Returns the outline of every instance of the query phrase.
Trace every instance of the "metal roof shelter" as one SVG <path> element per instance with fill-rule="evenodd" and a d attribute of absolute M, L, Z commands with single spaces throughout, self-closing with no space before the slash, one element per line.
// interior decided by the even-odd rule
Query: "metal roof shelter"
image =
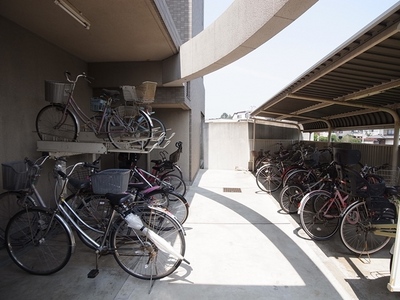
<path fill-rule="evenodd" d="M 395 128 L 395 136 L 399 135 L 400 113 L 400 3 L 390 9 L 302 75 L 279 93 L 252 112 L 251 116 L 297 123 L 304 132 L 328 131 L 350 129 Z"/>

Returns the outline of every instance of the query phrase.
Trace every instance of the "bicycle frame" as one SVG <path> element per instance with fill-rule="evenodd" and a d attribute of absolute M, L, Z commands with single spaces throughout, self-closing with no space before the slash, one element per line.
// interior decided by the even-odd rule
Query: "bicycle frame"
<path fill-rule="evenodd" d="M 78 236 L 82 236 L 97 250 L 102 250 L 106 244 L 106 241 L 112 225 L 115 217 L 117 213 L 115 210 L 112 210 L 112 214 L 108 222 L 105 232 L 96 229 L 92 227 L 82 220 L 79 216 L 69 204 L 62 198 L 55 213 L 57 214 L 59 210 L 62 216 L 62 217 L 68 220 L 68 224 L 72 224 L 72 227 L 81 234 Z M 77 218 L 81 225 L 92 231 L 103 235 L 101 239 L 101 243 L 100 244 L 94 240 L 88 235 L 82 229 L 71 216 L 70 213 Z M 71 230 L 72 236 L 73 234 Z"/>
<path fill-rule="evenodd" d="M 59 125 L 64 124 L 68 109 L 72 114 L 75 120 L 78 125 L 77 131 L 78 135 L 80 131 L 79 120 L 83 122 L 87 126 L 97 135 L 100 133 L 107 133 L 106 130 L 102 131 L 101 129 L 105 126 L 107 118 L 109 115 L 109 110 L 107 109 L 110 105 L 111 99 L 107 99 L 106 109 L 102 112 L 100 123 L 94 121 L 88 116 L 84 113 L 74 99 L 72 95 L 74 90 L 72 90 L 68 99 L 68 100 L 63 109 L 63 118 L 60 120 Z"/>

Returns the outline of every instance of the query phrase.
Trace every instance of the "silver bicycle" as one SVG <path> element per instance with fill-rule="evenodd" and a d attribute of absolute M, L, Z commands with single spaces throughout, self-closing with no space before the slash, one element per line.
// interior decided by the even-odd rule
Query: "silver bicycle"
<path fill-rule="evenodd" d="M 63 187 L 54 209 L 35 207 L 27 207 L 18 213 L 10 220 L 5 233 L 7 250 L 12 260 L 22 269 L 32 274 L 45 275 L 54 273 L 62 269 L 68 262 L 75 248 L 75 239 L 72 228 L 79 232 L 79 236 L 85 244 L 89 243 L 96 253 L 96 267 L 89 272 L 88 277 L 93 278 L 99 273 L 97 259 L 101 255 L 112 254 L 121 268 L 131 275 L 138 278 L 150 280 L 162 278 L 168 276 L 178 268 L 182 261 L 189 263 L 184 257 L 185 249 L 185 241 L 184 230 L 181 225 L 174 217 L 163 210 L 135 203 L 133 194 L 105 194 L 113 210 L 105 231 L 101 231 L 86 224 L 66 201 L 62 195 L 69 181 L 69 177 L 59 169 L 58 173 L 64 181 Z M 97 232 L 96 239 L 87 234 L 86 230 Z M 82 229 L 83 225 L 87 230 Z"/>

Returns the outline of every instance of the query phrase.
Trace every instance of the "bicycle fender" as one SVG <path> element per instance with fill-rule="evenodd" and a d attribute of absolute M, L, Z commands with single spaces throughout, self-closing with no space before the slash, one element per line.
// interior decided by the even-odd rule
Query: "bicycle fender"
<path fill-rule="evenodd" d="M 348 206 L 341 212 L 340 217 L 341 218 L 351 209 L 356 205 L 360 203 L 360 202 L 364 202 L 364 200 L 358 200 Z"/>
<path fill-rule="evenodd" d="M 304 195 L 300 203 L 300 205 L 297 213 L 300 214 L 302 210 L 303 211 L 305 204 L 308 200 L 308 199 L 312 197 L 316 194 L 325 194 L 326 196 L 330 196 L 331 194 L 330 192 L 323 190 L 314 190 Z"/>

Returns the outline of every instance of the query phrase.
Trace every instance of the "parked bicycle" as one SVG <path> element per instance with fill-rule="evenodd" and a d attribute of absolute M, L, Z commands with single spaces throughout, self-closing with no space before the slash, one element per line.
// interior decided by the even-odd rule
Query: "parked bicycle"
<path fill-rule="evenodd" d="M 71 227 L 76 230 L 84 243 L 89 243 L 96 251 L 96 267 L 88 273 L 88 277 L 93 278 L 99 273 L 97 259 L 100 255 L 112 254 L 122 269 L 131 275 L 138 278 L 152 280 L 162 278 L 169 275 L 177 269 L 182 261 L 189 263 L 184 257 L 185 249 L 184 229 L 174 217 L 160 209 L 147 207 L 142 205 L 136 205 L 132 194 L 105 194 L 113 210 L 105 231 L 100 232 L 86 223 L 75 213 L 73 209 L 65 200 L 62 195 L 69 181 L 68 175 L 58 169 L 58 174 L 65 180 L 55 210 L 37 207 L 26 208 L 15 215 L 10 221 L 6 230 L 6 240 L 7 250 L 12 260 L 22 269 L 32 274 L 45 275 L 54 273 L 62 269 L 68 262 L 75 247 L 75 241 Z M 81 226 L 100 233 L 100 237 L 96 241 L 83 230 Z M 100 180 L 103 184 L 100 189 L 107 188 L 105 182 Z M 126 190 L 127 186 L 120 186 L 120 190 Z M 116 191 L 114 186 L 111 191 Z"/>
<path fill-rule="evenodd" d="M 2 164 L 3 174 L 3 189 L 8 190 L 0 194 L 0 247 L 4 247 L 4 235 L 6 227 L 10 219 L 19 211 L 26 207 L 39 206 L 46 206 L 45 202 L 38 190 L 36 186 L 40 176 L 43 164 L 51 157 L 49 156 L 43 156 L 32 162 L 27 158 L 22 161 L 16 161 Z M 63 158 L 56 158 L 55 166 L 63 164 L 64 160 Z"/>
<path fill-rule="evenodd" d="M 93 111 L 98 112 L 98 114 L 92 117 L 87 116 L 82 110 L 76 102 L 73 97 L 76 85 L 79 79 L 82 78 L 90 82 L 90 78 L 84 73 L 78 74 L 74 80 L 70 79 L 71 74 L 65 71 L 65 77 L 69 83 L 46 82 L 46 100 L 52 103 L 41 109 L 36 118 L 36 130 L 41 140 L 70 141 L 76 141 L 80 132 L 82 122 L 84 127 L 92 131 L 99 138 L 104 138 L 108 137 L 109 141 L 117 148 L 138 147 L 143 150 L 148 144 L 152 136 L 152 125 L 150 117 L 143 110 L 138 110 L 134 114 L 124 115 L 120 115 L 117 110 L 112 108 L 112 103 L 118 101 L 119 91 L 103 90 L 103 98 L 91 98 L 91 107 Z"/>

